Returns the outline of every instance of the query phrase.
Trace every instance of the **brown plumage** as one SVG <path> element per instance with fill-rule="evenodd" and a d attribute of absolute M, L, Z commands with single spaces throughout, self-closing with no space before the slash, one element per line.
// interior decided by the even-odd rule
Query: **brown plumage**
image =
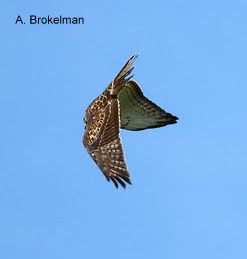
<path fill-rule="evenodd" d="M 85 132 L 83 138 L 83 143 L 90 155 L 102 171 L 108 181 L 112 181 L 117 189 L 119 183 L 123 188 L 127 188 L 125 182 L 131 184 L 130 175 L 124 158 L 124 154 L 119 134 L 120 128 L 131 130 L 140 130 L 164 126 L 175 123 L 178 118 L 165 111 L 145 97 L 137 83 L 131 79 L 134 75 L 130 75 L 134 68 L 132 66 L 138 55 L 134 54 L 128 61 L 119 73 L 102 94 L 95 99 L 88 107 L 85 113 L 84 119 L 85 125 Z"/>

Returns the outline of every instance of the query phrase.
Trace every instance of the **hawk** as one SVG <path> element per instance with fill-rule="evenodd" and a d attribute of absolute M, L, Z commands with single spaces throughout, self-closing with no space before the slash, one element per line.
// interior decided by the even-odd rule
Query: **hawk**
<path fill-rule="evenodd" d="M 89 154 L 101 170 L 108 181 L 112 181 L 117 189 L 119 184 L 126 189 L 126 183 L 132 184 L 125 160 L 120 135 L 119 137 L 120 128 L 135 131 L 164 126 L 176 123 L 179 118 L 167 112 L 145 97 L 137 82 L 130 79 L 134 76 L 131 74 L 134 68 L 132 65 L 139 54 L 134 54 L 128 61 L 115 78 L 104 91 L 104 92 L 95 99 L 87 108 L 84 116 L 85 128 L 85 132 L 83 136 L 83 143 Z"/>

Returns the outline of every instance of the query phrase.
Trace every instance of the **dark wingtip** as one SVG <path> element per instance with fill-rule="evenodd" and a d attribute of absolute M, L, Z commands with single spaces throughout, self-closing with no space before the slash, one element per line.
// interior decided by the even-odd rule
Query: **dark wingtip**
<path fill-rule="evenodd" d="M 117 189 L 118 189 L 119 184 L 125 189 L 126 189 L 126 185 L 125 182 L 126 182 L 131 185 L 132 185 L 132 184 L 131 180 L 127 177 L 119 176 L 121 177 L 115 177 L 111 176 L 109 180 L 109 181 L 111 180 L 114 184 Z"/>
<path fill-rule="evenodd" d="M 130 179 L 131 178 L 126 178 L 128 177 L 124 178 L 124 179 L 128 184 L 132 185 L 132 183 Z"/>
<path fill-rule="evenodd" d="M 132 55 L 130 59 L 130 60 L 134 60 L 133 61 L 137 59 L 139 57 L 139 53 L 136 53 Z"/>
<path fill-rule="evenodd" d="M 178 122 L 176 121 L 180 119 L 176 116 L 171 115 L 173 114 L 167 113 L 166 116 L 167 114 L 168 124 L 174 124 Z"/>
<path fill-rule="evenodd" d="M 114 184 L 117 189 L 118 189 L 118 184 L 114 177 L 110 177 L 110 178 Z"/>
<path fill-rule="evenodd" d="M 118 182 L 118 184 L 119 182 L 121 186 L 125 189 L 126 189 L 126 184 L 122 181 L 120 177 L 116 177 L 116 179 Z"/>

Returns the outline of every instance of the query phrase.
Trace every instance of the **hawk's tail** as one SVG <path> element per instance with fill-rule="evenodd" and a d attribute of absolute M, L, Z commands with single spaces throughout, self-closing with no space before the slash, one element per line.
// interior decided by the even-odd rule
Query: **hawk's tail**
<path fill-rule="evenodd" d="M 128 61 L 115 78 L 108 87 L 109 90 L 111 95 L 116 96 L 117 94 L 120 90 L 125 84 L 125 83 L 131 79 L 134 75 L 132 75 L 127 78 L 128 75 L 130 75 L 134 68 L 132 66 L 134 62 L 139 55 L 140 54 L 135 54 L 131 56 L 131 57 Z"/>

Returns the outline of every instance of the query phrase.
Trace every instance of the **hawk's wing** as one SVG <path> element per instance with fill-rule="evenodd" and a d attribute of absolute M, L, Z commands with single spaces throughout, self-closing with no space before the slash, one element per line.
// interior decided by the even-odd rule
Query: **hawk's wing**
<path fill-rule="evenodd" d="M 87 150 L 90 155 L 99 167 L 109 182 L 111 179 L 118 189 L 118 182 L 122 187 L 126 188 L 125 181 L 131 185 L 130 177 L 124 157 L 124 154 L 119 133 L 119 101 L 115 98 L 111 98 L 110 100 L 106 101 L 105 105 L 97 112 L 94 115 L 88 124 L 85 131 L 83 139 L 83 143 Z"/>
<path fill-rule="evenodd" d="M 125 84 L 119 92 L 117 96 L 120 103 L 120 114 L 121 128 L 131 130 L 143 130 L 149 128 L 154 128 L 176 123 L 177 117 L 165 111 L 151 101 L 145 97 L 141 89 L 135 81 L 131 80 Z"/>
<path fill-rule="evenodd" d="M 116 187 L 118 188 L 118 182 L 122 187 L 126 188 L 125 182 L 131 184 L 130 175 L 127 169 L 127 166 L 125 162 L 123 150 L 120 137 L 119 135 L 120 125 L 119 102 L 117 98 L 117 94 L 120 90 L 133 75 L 130 75 L 133 70 L 132 66 L 135 60 L 138 56 L 138 54 L 134 54 L 123 67 L 118 74 L 102 94 L 93 101 L 87 108 L 84 118 L 86 125 L 86 129 L 83 138 L 83 143 L 88 152 L 104 174 L 108 181 L 112 180 Z"/>

